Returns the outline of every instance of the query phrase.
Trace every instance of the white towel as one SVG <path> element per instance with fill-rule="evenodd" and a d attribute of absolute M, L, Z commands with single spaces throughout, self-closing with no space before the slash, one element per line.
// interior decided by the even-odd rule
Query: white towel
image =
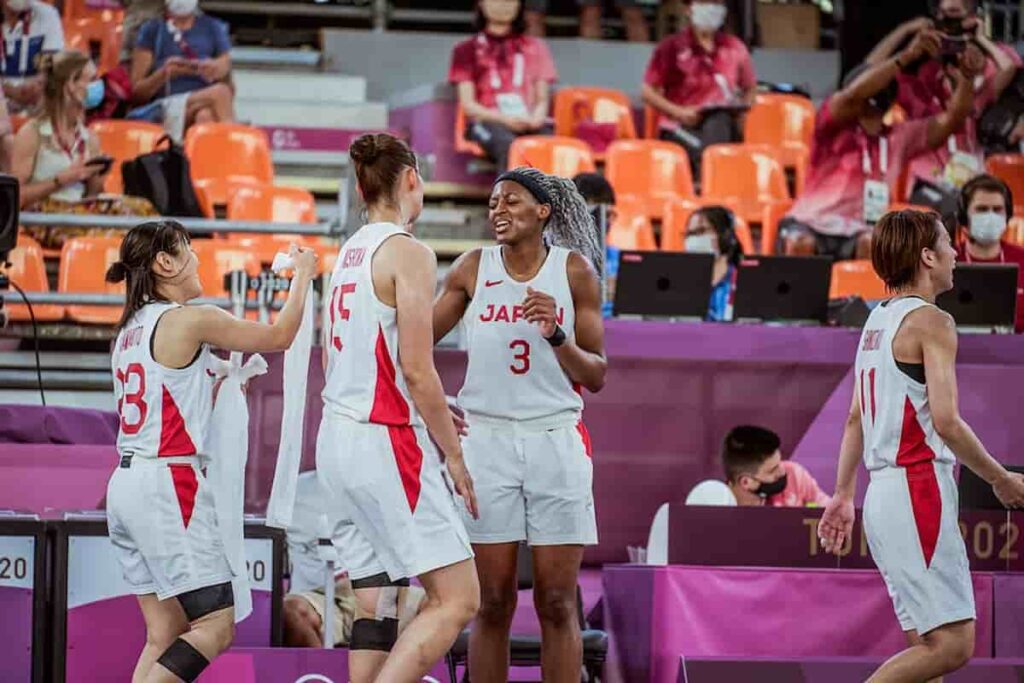
<path fill-rule="evenodd" d="M 244 491 L 248 444 L 249 417 L 247 401 L 242 389 L 251 378 L 267 373 L 267 362 L 256 353 L 243 366 L 241 352 L 232 352 L 229 361 L 218 359 L 212 365 L 216 375 L 223 378 L 212 415 L 208 446 L 207 481 L 214 493 L 218 526 L 229 564 L 234 576 L 233 585 L 236 623 L 244 619 L 253 611 L 244 544 Z"/>
<path fill-rule="evenodd" d="M 175 143 L 182 144 L 184 140 L 184 136 L 189 92 L 167 96 L 162 99 L 163 113 L 163 123 L 165 131 Z"/>
<path fill-rule="evenodd" d="M 268 526 L 287 529 L 291 524 L 302 452 L 304 419 L 307 394 L 307 382 L 313 337 L 313 311 L 314 295 L 311 284 L 308 289 L 299 330 L 292 344 L 285 354 L 283 377 L 283 405 L 281 433 L 274 478 L 266 514 L 266 522 Z M 294 296 L 296 284 L 294 279 L 290 296 Z"/>

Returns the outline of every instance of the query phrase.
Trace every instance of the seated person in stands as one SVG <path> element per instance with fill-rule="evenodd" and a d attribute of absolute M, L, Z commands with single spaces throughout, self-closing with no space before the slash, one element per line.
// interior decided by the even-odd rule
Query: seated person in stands
<path fill-rule="evenodd" d="M 198 122 L 234 122 L 234 93 L 229 81 L 231 68 L 230 43 L 227 24 L 198 11 L 197 0 L 166 0 L 167 19 L 152 19 L 141 26 L 132 56 L 131 73 L 134 100 L 139 104 L 158 102 L 156 106 L 141 107 L 128 114 L 128 118 L 151 120 L 164 125 L 173 138 L 180 139 L 185 129 Z"/>
<path fill-rule="evenodd" d="M 524 34 L 523 10 L 520 0 L 478 0 L 476 25 L 479 33 L 455 45 L 448 80 L 458 88 L 458 97 L 467 119 L 466 138 L 478 143 L 502 171 L 508 167 L 508 151 L 515 138 L 521 135 L 549 133 L 551 129 L 548 116 L 552 83 L 558 78 L 548 46 L 541 40 Z"/>
<path fill-rule="evenodd" d="M 27 112 L 39 105 L 42 99 L 43 84 L 38 69 L 38 60 L 41 54 L 58 52 L 64 48 L 64 36 L 60 15 L 54 7 L 39 0 L 0 0 L 2 12 L 2 52 L 0 56 L 0 80 L 11 112 L 18 113 Z"/>
<path fill-rule="evenodd" d="M 648 28 L 641 4 L 635 0 L 616 0 L 615 5 L 621 14 L 625 28 L 627 40 L 631 42 L 647 42 L 649 38 Z M 580 38 L 599 40 L 603 37 L 602 26 L 602 0 L 577 0 L 580 10 Z M 549 4 L 548 0 L 525 0 L 525 16 L 528 33 L 534 36 L 541 37 L 545 35 L 545 17 Z"/>
<path fill-rule="evenodd" d="M 935 17 L 923 17 L 904 23 L 883 39 L 865 60 L 868 64 L 877 65 L 887 61 L 919 33 L 930 33 L 950 49 L 961 49 L 970 40 L 983 51 L 987 61 L 981 78 L 975 83 L 973 105 L 965 125 L 950 135 L 943 145 L 918 155 L 910 162 L 906 191 L 908 199 L 917 178 L 946 186 L 950 189 L 959 188 L 984 169 L 984 152 L 978 141 L 977 130 L 978 119 L 987 107 L 998 99 L 1013 79 L 1022 61 L 1011 46 L 994 43 L 986 34 L 984 22 L 976 15 L 976 0 L 942 0 L 937 3 Z M 899 91 L 897 102 L 912 120 L 939 115 L 947 106 L 954 93 L 956 80 L 954 56 L 943 51 L 936 57 L 928 56 L 910 65 L 898 75 Z"/>
<path fill-rule="evenodd" d="M 735 228 L 735 216 L 731 210 L 721 206 L 701 207 L 692 213 L 688 222 L 685 237 L 685 251 L 691 253 L 707 253 L 715 256 L 712 278 L 713 283 L 707 320 L 719 322 L 731 320 L 733 295 L 735 290 L 736 271 L 743 256 L 743 249 L 739 242 Z"/>
<path fill-rule="evenodd" d="M 1024 247 L 1005 241 L 1008 221 L 1013 218 L 1014 201 L 1010 188 L 1001 179 L 988 175 L 979 175 L 965 185 L 960 194 L 960 210 L 957 218 L 958 230 L 955 241 L 958 262 L 970 264 L 975 263 L 1018 264 L 1018 290 L 1015 331 L 1024 334 Z"/>
<path fill-rule="evenodd" d="M 725 0 L 701 0 L 686 3 L 691 26 L 665 39 L 657 46 L 648 65 L 642 88 L 643 102 L 657 110 L 659 137 L 679 143 L 688 151 L 695 178 L 699 183 L 701 156 L 704 148 L 710 144 L 736 142 L 742 138 L 741 117 L 736 110 L 721 107 L 752 104 L 756 93 L 756 75 L 749 51 L 741 40 L 723 29 L 727 11 Z"/>
<path fill-rule="evenodd" d="M 66 51 L 41 58 L 40 72 L 45 78 L 43 107 L 41 113 L 24 124 L 15 137 L 13 173 L 21 183 L 20 202 L 22 210 L 61 213 L 152 216 L 156 213 L 148 201 L 131 197 L 98 198 L 110 167 L 103 155 L 97 140 L 85 125 L 85 108 L 99 104 L 99 89 L 96 85 L 96 69 L 89 57 L 78 51 Z M 28 228 L 28 233 L 48 248 L 60 248 L 67 237 L 88 232 L 83 229 L 40 227 Z"/>
<path fill-rule="evenodd" d="M 978 47 L 970 46 L 958 57 L 959 67 L 955 72 L 956 89 L 945 110 L 929 118 L 887 126 L 883 118 L 897 97 L 896 76 L 909 65 L 925 57 L 938 56 L 941 44 L 936 34 L 925 32 L 916 35 L 910 46 L 895 57 L 874 66 L 860 65 L 844 79 L 843 87 L 822 104 L 816 120 L 809 171 L 805 187 L 789 214 L 779 225 L 779 252 L 792 255 L 827 255 L 837 259 L 870 258 L 871 227 L 896 199 L 892 192 L 909 160 L 928 150 L 934 150 L 946 144 L 950 135 L 961 127 L 971 111 L 974 80 L 984 66 L 984 59 Z"/>
<path fill-rule="evenodd" d="M 811 474 L 802 466 L 792 461 L 782 459 L 779 436 L 770 430 L 755 426 L 738 426 L 731 430 L 723 440 L 722 455 L 723 465 L 727 484 L 740 506 L 805 507 L 827 506 L 831 499 L 820 487 Z"/>
<path fill-rule="evenodd" d="M 10 173 L 12 168 L 13 158 L 14 133 L 11 119 L 6 104 L 6 100 L 2 91 L 0 91 L 0 173 Z"/>

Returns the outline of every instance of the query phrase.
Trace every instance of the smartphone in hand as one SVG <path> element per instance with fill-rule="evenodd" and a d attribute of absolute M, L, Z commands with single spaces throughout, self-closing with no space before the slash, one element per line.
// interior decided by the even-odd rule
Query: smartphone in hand
<path fill-rule="evenodd" d="M 106 155 L 100 155 L 95 157 L 94 157 L 85 162 L 85 166 L 97 166 L 101 167 L 99 174 L 104 175 L 108 173 L 112 167 L 114 161 L 113 157 Z"/>

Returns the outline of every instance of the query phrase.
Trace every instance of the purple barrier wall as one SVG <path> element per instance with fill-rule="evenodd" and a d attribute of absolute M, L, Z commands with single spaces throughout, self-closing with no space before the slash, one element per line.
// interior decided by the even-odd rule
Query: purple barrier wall
<path fill-rule="evenodd" d="M 862 683 L 883 661 L 878 659 L 848 658 L 817 658 L 788 661 L 779 661 L 775 659 L 758 659 L 738 661 L 724 658 L 706 658 L 680 657 L 679 683 L 720 683 L 724 681 L 757 681 L 761 683 Z M 1024 679 L 1024 660 L 1012 659 L 999 661 L 974 660 L 963 669 L 946 677 L 947 683 L 1018 683 Z"/>
<path fill-rule="evenodd" d="M 3 656 L 0 656 L 0 681 L 32 681 L 32 652 L 34 591 L 30 588 L 19 588 L 0 585 L 0 613 L 3 617 L 0 621 L 0 640 Z"/>
<path fill-rule="evenodd" d="M 881 575 L 872 571 L 731 569 L 674 566 L 652 567 L 622 565 L 604 568 L 605 597 L 619 653 L 630 653 L 632 667 L 623 673 L 626 681 L 677 682 L 679 656 L 784 657 L 788 658 L 822 656 L 889 657 L 906 645 Z M 977 573 L 973 575 L 978 615 L 975 656 L 991 657 L 993 652 L 992 610 L 994 581 L 991 574 Z M 643 633 L 619 627 L 624 624 L 650 618 L 649 643 Z M 636 665 L 637 652 L 650 652 L 648 673 Z"/>
<path fill-rule="evenodd" d="M 235 648 L 229 651 L 213 662 L 207 670 L 197 679 L 199 683 L 280 683 L 284 681 L 305 681 L 311 683 L 344 683 L 348 682 L 347 650 L 340 650 Z M 421 679 L 424 683 L 439 683 L 448 681 L 447 671 L 442 662 L 432 668 L 429 674 Z"/>
<path fill-rule="evenodd" d="M 0 405 L 0 444 L 16 443 L 37 444 L 114 444 L 118 431 L 118 422 L 114 413 L 80 408 L 50 407 L 17 405 Z M 5 450 L 0 447 L 0 455 Z"/>
<path fill-rule="evenodd" d="M 412 106 L 393 108 L 389 110 L 389 127 L 398 131 L 409 141 L 412 148 L 420 155 L 432 157 L 432 173 L 431 180 L 487 187 L 491 185 L 495 176 L 493 172 L 471 173 L 468 167 L 474 156 L 455 152 L 454 144 L 454 123 L 456 115 L 456 101 L 433 100 Z"/>
<path fill-rule="evenodd" d="M 86 445 L 0 444 L 0 508 L 31 512 L 46 516 L 55 516 L 61 511 L 98 509 L 105 496 L 107 482 L 117 463 L 116 451 L 113 445 L 96 446 Z"/>
<path fill-rule="evenodd" d="M 994 576 L 994 627 L 995 635 L 994 648 L 996 657 L 1017 657 L 1024 658 L 1024 574 L 1004 574 Z M 1024 680 L 1023 676 L 1018 680 Z"/>

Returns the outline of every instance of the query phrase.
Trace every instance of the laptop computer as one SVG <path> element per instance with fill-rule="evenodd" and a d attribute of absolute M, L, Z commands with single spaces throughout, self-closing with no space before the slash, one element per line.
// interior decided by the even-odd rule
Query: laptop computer
<path fill-rule="evenodd" d="M 1018 282 L 1018 266 L 1014 264 L 966 264 L 957 266 L 954 272 L 954 289 L 939 296 L 935 304 L 952 315 L 958 327 L 988 332 L 995 331 L 1012 332 L 1015 324 Z"/>
<path fill-rule="evenodd" d="M 649 318 L 690 319 L 704 320 L 708 312 L 712 283 L 714 256 L 709 254 L 621 251 L 615 289 L 614 312 L 615 316 L 633 316 Z"/>
<path fill-rule="evenodd" d="M 961 465 L 959 472 L 958 490 L 961 509 L 1002 510 L 1006 509 L 994 494 L 992 486 L 967 467 Z M 1024 466 L 1005 466 L 1010 472 L 1024 473 Z"/>
<path fill-rule="evenodd" d="M 734 318 L 738 321 L 773 321 L 825 323 L 827 319 L 832 260 L 826 257 L 757 256 L 745 258 L 738 269 L 734 306 Z"/>

